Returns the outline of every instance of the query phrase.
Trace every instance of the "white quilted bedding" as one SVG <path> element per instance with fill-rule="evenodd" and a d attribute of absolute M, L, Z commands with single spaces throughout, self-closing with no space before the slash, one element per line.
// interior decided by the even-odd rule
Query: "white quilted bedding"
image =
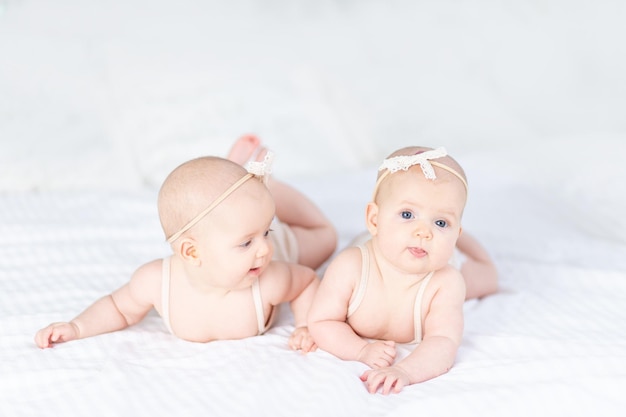
<path fill-rule="evenodd" d="M 137 192 L 20 192 L 3 194 L 0 200 L 0 416 L 64 415 L 69 416 L 249 416 L 344 416 L 453 415 L 476 416 L 527 415 L 544 416 L 623 415 L 626 405 L 623 390 L 626 385 L 626 252 L 623 239 L 601 239 L 578 229 L 563 216 L 567 209 L 553 206 L 535 190 L 519 186 L 480 186 L 476 177 L 465 224 L 491 248 L 502 276 L 499 294 L 477 301 L 466 302 L 466 333 L 454 368 L 447 374 L 390 396 L 368 394 L 358 378 L 366 366 L 356 362 L 343 362 L 322 351 L 303 356 L 288 349 L 286 343 L 293 324 L 285 307 L 276 326 L 265 335 L 244 340 L 197 344 L 178 340 L 168 333 L 157 314 L 124 331 L 59 345 L 49 350 L 39 350 L 32 341 L 36 330 L 49 322 L 71 318 L 98 297 L 125 283 L 133 269 L 144 261 L 167 253 L 156 217 L 154 189 Z M 297 185 L 314 198 L 338 225 L 343 244 L 362 227 L 362 209 L 374 172 L 368 171 L 344 176 L 302 181 Z M 465 158 L 470 172 L 479 159 Z"/>

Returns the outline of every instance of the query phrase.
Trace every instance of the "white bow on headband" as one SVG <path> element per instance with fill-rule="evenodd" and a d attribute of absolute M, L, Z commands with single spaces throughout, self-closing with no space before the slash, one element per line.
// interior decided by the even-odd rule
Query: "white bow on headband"
<path fill-rule="evenodd" d="M 244 166 L 249 173 L 259 177 L 264 177 L 270 174 L 274 157 L 273 152 L 267 151 L 265 158 L 261 161 L 250 161 Z"/>
<path fill-rule="evenodd" d="M 413 155 L 402 155 L 385 159 L 378 170 L 380 171 L 387 170 L 379 176 L 374 188 L 372 201 L 375 201 L 379 186 L 387 175 L 402 170 L 406 171 L 411 167 L 419 164 L 425 177 L 425 178 L 433 180 L 437 178 L 434 170 L 433 165 L 445 170 L 456 176 L 463 184 L 467 192 L 468 184 L 464 177 L 454 169 L 442 163 L 430 160 L 444 157 L 448 155 L 444 147 L 441 147 L 436 149 L 423 152 Z"/>
<path fill-rule="evenodd" d="M 436 174 L 429 160 L 444 157 L 447 155 L 445 147 L 441 147 L 436 149 L 427 151 L 413 155 L 402 155 L 386 159 L 378 169 L 380 171 L 386 169 L 391 173 L 401 170 L 407 171 L 412 166 L 419 164 L 424 174 L 427 179 L 436 179 Z"/>

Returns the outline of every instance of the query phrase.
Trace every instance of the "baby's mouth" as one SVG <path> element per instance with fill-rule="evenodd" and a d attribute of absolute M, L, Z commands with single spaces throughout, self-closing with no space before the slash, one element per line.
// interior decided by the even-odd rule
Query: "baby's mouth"
<path fill-rule="evenodd" d="M 418 257 L 423 257 L 427 255 L 427 253 L 424 249 L 417 247 L 411 247 L 407 250 L 414 256 L 420 258 Z"/>

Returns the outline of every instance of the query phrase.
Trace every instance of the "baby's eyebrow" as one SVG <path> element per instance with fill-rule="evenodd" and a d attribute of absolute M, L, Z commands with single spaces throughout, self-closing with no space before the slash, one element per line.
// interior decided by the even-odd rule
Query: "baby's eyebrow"
<path fill-rule="evenodd" d="M 445 209 L 439 210 L 439 212 L 450 217 L 452 217 L 456 219 L 460 217 L 459 212 L 456 210 L 452 208 L 448 208 L 450 209 Z"/>

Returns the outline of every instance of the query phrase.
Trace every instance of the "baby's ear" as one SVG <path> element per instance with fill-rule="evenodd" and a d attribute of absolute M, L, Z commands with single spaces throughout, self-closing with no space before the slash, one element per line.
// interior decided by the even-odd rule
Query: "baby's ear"
<path fill-rule="evenodd" d="M 371 202 L 367 204 L 366 211 L 366 226 L 371 235 L 374 236 L 377 234 L 377 222 L 378 208 L 377 203 Z"/>
<path fill-rule="evenodd" d="M 178 252 L 183 261 L 188 262 L 196 266 L 200 264 L 199 255 L 194 240 L 190 238 L 183 238 L 180 243 L 178 247 Z"/>

